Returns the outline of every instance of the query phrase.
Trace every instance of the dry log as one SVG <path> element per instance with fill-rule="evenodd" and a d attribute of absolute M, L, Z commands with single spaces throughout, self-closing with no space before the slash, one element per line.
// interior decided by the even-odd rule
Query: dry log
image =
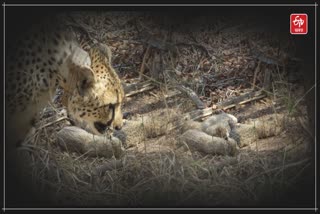
<path fill-rule="evenodd" d="M 118 138 L 112 137 L 103 136 L 95 135 L 91 134 L 80 128 L 73 126 L 65 127 L 57 133 L 57 142 L 60 147 L 64 150 L 71 152 L 75 152 L 88 155 L 86 156 L 103 157 L 109 158 L 113 157 L 119 158 L 123 154 L 124 150 L 121 142 Z"/>

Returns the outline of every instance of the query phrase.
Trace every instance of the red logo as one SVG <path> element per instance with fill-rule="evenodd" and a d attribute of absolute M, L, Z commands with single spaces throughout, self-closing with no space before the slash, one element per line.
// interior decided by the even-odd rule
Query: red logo
<path fill-rule="evenodd" d="M 290 33 L 293 34 L 307 34 L 308 30 L 308 15 L 306 14 L 291 14 L 290 17 Z"/>

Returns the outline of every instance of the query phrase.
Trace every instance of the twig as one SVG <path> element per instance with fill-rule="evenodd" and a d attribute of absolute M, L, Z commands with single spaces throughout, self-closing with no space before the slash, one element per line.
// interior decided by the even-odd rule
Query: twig
<path fill-rule="evenodd" d="M 140 93 L 154 89 L 156 87 L 149 81 L 147 82 L 141 83 L 137 83 L 126 86 L 125 87 L 126 97 L 129 97 Z M 130 91 L 133 90 L 135 91 Z"/>
<path fill-rule="evenodd" d="M 144 72 L 145 68 L 146 60 L 149 55 L 150 45 L 149 45 L 146 50 L 142 61 L 139 74 L 139 78 L 140 80 L 142 79 L 142 75 Z"/>
<path fill-rule="evenodd" d="M 215 111 L 218 109 L 226 110 L 234 107 L 237 105 L 239 105 L 254 101 L 255 100 L 261 99 L 267 96 L 260 90 L 261 91 L 253 92 L 249 92 L 243 95 L 236 97 L 231 98 L 233 99 L 228 99 L 227 101 L 221 102 L 217 104 L 217 109 L 212 109 L 211 107 L 199 110 L 197 110 L 187 113 L 184 118 L 186 119 L 197 120 L 204 117 L 211 115 Z"/>
<path fill-rule="evenodd" d="M 217 103 L 217 106 L 221 108 L 223 108 L 229 106 L 233 104 L 239 104 L 246 101 L 246 100 L 251 101 L 256 100 L 253 98 L 257 97 L 261 97 L 260 96 L 265 94 L 264 91 L 260 90 L 258 91 L 251 91 L 239 96 L 230 98 L 221 102 Z"/>
<path fill-rule="evenodd" d="M 252 86 L 252 90 L 255 89 L 255 85 L 257 76 L 257 74 L 261 69 L 260 70 L 261 61 L 259 60 L 258 64 L 254 72 L 254 74 Z"/>
<path fill-rule="evenodd" d="M 152 83 L 151 81 L 146 81 L 144 82 L 138 82 L 129 84 L 125 84 L 123 87 L 126 94 L 129 93 L 134 90 L 139 90 L 139 88 L 144 88 L 153 84 Z"/>
<path fill-rule="evenodd" d="M 264 94 L 262 95 L 248 99 L 241 102 L 238 104 L 240 105 L 250 102 L 261 99 L 267 96 Z M 223 110 L 226 110 L 232 108 L 236 106 L 236 104 L 231 104 L 231 105 L 224 107 Z"/>
<path fill-rule="evenodd" d="M 204 104 L 193 90 L 185 86 L 181 85 L 176 85 L 175 88 L 176 88 L 180 91 L 187 94 L 190 98 L 196 105 L 198 109 L 203 109 L 205 108 L 205 104 Z"/>
<path fill-rule="evenodd" d="M 70 119 L 66 116 L 61 117 L 59 118 L 54 121 L 48 123 L 36 129 L 39 130 L 40 130 L 44 128 L 52 125 L 53 124 L 66 119 Z"/>
<path fill-rule="evenodd" d="M 211 115 L 213 112 L 213 110 L 210 106 L 209 108 L 201 109 L 202 110 L 197 110 L 187 113 L 184 118 L 187 119 L 195 120 Z"/>
<path fill-rule="evenodd" d="M 244 80 L 245 79 L 233 77 L 228 79 L 222 80 L 217 80 L 218 83 L 207 84 L 207 86 L 217 88 L 222 87 L 226 85 L 229 86 L 227 85 L 231 85 L 231 83 L 233 83 L 237 81 L 239 82 L 243 82 Z"/>

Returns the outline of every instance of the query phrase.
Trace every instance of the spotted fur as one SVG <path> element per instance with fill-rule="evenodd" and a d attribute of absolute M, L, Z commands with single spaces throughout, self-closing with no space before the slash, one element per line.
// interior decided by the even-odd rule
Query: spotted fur
<path fill-rule="evenodd" d="M 57 86 L 60 86 L 65 89 L 64 102 L 68 109 L 68 113 L 77 126 L 85 128 L 88 131 L 95 134 L 104 134 L 106 129 L 111 128 L 115 128 L 120 129 L 122 125 L 122 119 L 121 106 L 124 94 L 119 77 L 111 65 L 111 52 L 106 46 L 97 46 L 90 49 L 89 54 L 91 61 L 91 66 L 75 67 L 70 64 L 70 59 L 74 53 L 76 48 L 82 47 L 76 42 L 74 34 L 66 26 L 59 24 L 46 24 L 35 27 L 21 37 L 17 42 L 7 49 L 5 78 L 6 82 L 5 86 L 6 116 L 6 133 L 10 141 L 16 142 L 23 139 L 30 127 L 32 122 L 39 112 L 51 99 Z"/>

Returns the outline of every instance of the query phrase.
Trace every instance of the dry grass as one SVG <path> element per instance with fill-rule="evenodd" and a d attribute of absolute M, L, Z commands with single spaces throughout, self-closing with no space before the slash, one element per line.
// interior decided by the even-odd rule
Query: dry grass
<path fill-rule="evenodd" d="M 103 170 L 96 174 L 96 169 L 111 161 L 103 158 L 94 158 L 74 153 L 62 152 L 55 144 L 55 132 L 63 125 L 62 121 L 46 126 L 40 122 L 39 126 L 44 128 L 36 130 L 33 136 L 33 142 L 26 143 L 21 151 L 28 160 L 29 167 L 25 166 L 26 171 L 32 178 L 33 185 L 42 191 L 51 192 L 52 201 L 60 206 L 102 206 L 106 207 L 129 206 L 245 206 L 259 205 L 265 198 L 274 199 L 281 197 L 282 193 L 293 187 L 299 175 L 310 163 L 310 159 L 305 158 L 307 153 L 302 153 L 306 144 L 302 142 L 294 145 L 288 141 L 292 139 L 288 136 L 281 140 L 288 142 L 283 146 L 272 151 L 263 153 L 247 149 L 242 150 L 236 157 L 222 156 L 205 156 L 195 153 L 185 152 L 175 148 L 176 133 L 170 133 L 160 128 L 155 132 L 149 131 L 158 123 L 164 125 L 171 125 L 171 123 L 160 122 L 159 113 L 154 122 L 146 122 L 140 130 L 141 138 L 144 142 L 141 148 L 137 147 L 127 150 L 127 154 L 120 160 L 121 164 Z M 300 153 L 289 154 L 288 147 Z M 55 115 L 47 119 L 47 122 L 56 120 Z M 168 147 L 160 142 L 165 142 Z"/>
<path fill-rule="evenodd" d="M 164 111 L 154 112 L 152 112 L 145 117 L 143 123 L 144 136 L 147 138 L 153 138 L 161 136 L 168 134 L 168 131 L 172 129 L 175 123 L 179 118 L 179 114 L 175 110 L 165 109 Z"/>

